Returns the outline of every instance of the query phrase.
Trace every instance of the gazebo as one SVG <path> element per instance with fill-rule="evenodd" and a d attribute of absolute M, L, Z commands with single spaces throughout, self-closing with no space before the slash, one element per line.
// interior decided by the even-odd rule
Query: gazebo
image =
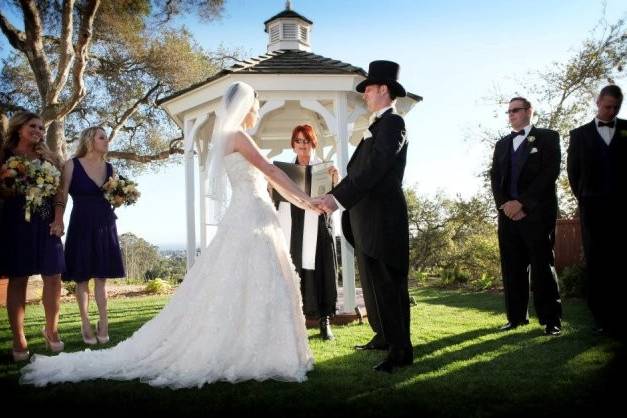
<path fill-rule="evenodd" d="M 286 1 L 286 9 L 264 22 L 268 38 L 267 53 L 242 61 L 199 83 L 177 92 L 158 102 L 184 133 L 184 147 L 187 233 L 187 267 L 191 268 L 196 256 L 196 226 L 199 222 L 201 252 L 208 243 L 214 227 L 207 192 L 207 164 L 216 109 L 227 86 L 236 81 L 243 81 L 254 87 L 260 100 L 260 121 L 249 133 L 260 147 L 268 152 L 267 156 L 271 159 L 290 147 L 291 130 L 298 124 L 309 123 L 315 128 L 319 139 L 318 156 L 324 160 L 335 158 L 340 173 L 345 176 L 349 155 L 349 144 L 357 145 L 368 125 L 369 114 L 355 86 L 368 75 L 363 69 L 344 62 L 311 53 L 311 33 L 313 22 L 292 10 L 290 1 Z M 343 312 L 353 312 L 355 308 L 355 286 L 354 257 L 352 248 L 342 237 L 341 242 L 341 258 L 344 300 Z M 406 98 L 397 99 L 396 110 L 403 116 L 422 98 L 409 92 Z M 195 213 L 195 187 L 199 187 L 199 214 Z M 194 153 L 198 160 L 198 185 L 195 178 Z"/>

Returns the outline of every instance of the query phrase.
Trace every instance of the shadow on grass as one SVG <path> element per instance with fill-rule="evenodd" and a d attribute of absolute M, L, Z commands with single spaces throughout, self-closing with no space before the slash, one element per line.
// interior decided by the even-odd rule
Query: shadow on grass
<path fill-rule="evenodd" d="M 307 382 L 300 384 L 271 381 L 233 384 L 221 382 L 194 389 L 173 390 L 154 388 L 139 382 L 92 381 L 39 388 L 17 385 L 19 367 L 2 360 L 0 366 L 0 393 L 13 395 L 15 402 L 24 402 L 34 408 L 46 408 L 51 404 L 87 408 L 98 407 L 109 414 L 132 411 L 213 416 L 239 416 L 252 413 L 297 417 L 350 415 L 355 416 L 491 416 L 514 415 L 563 416 L 582 411 L 592 411 L 599 401 L 609 405 L 616 399 L 608 389 L 613 381 L 625 376 L 614 369 L 625 370 L 625 360 L 621 345 L 608 339 L 592 337 L 586 325 L 588 318 L 579 307 L 560 338 L 543 337 L 541 326 L 531 325 L 509 332 L 499 332 L 492 328 L 475 328 L 449 335 L 435 329 L 435 335 L 414 347 L 414 364 L 391 374 L 375 373 L 371 367 L 383 359 L 385 352 L 353 352 L 350 334 L 369 334 L 368 326 L 334 327 L 338 339 L 323 349 L 338 351 L 328 359 L 317 363 Z M 112 312 L 112 345 L 127 337 L 161 309 L 161 304 L 149 304 L 135 309 L 128 305 Z M 468 309 L 478 304 L 487 307 L 500 302 L 498 296 L 426 291 L 419 293 L 419 303 L 434 303 Z M 84 349 L 76 323 L 73 328 L 66 328 L 68 351 Z M 429 319 L 414 317 L 415 322 Z M 28 324 L 36 330 L 38 325 Z M 312 335 L 312 343 L 318 339 Z"/>

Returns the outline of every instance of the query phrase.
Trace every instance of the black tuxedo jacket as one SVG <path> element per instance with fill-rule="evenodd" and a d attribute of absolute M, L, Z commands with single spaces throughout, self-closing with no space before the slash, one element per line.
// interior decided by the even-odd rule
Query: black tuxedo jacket
<path fill-rule="evenodd" d="M 347 176 L 330 192 L 346 210 L 342 216 L 342 226 L 345 237 L 353 246 L 357 245 L 362 252 L 369 256 L 401 269 L 402 275 L 408 272 L 409 246 L 409 237 L 407 207 L 402 185 L 406 162 L 407 146 L 404 119 L 390 109 L 368 127 L 373 137 L 362 139 L 352 156 L 347 167 Z"/>
<path fill-rule="evenodd" d="M 606 146 L 595 125 L 595 120 L 571 131 L 567 159 L 567 169 L 570 185 L 574 195 L 580 201 L 583 197 L 616 196 L 624 194 L 627 186 L 627 120 L 617 118 L 615 133 L 610 145 L 612 163 L 610 167 L 603 167 L 608 162 L 602 158 L 602 148 Z M 611 169 L 610 176 L 610 183 L 606 182 L 605 169 Z"/>
<path fill-rule="evenodd" d="M 522 203 L 524 211 L 531 220 L 557 219 L 557 205 L 556 182 L 559 174 L 561 161 L 559 135 L 557 131 L 532 127 L 527 138 L 520 146 L 524 147 L 522 151 L 522 166 L 517 185 L 519 196 L 516 200 Z M 498 209 L 505 202 L 514 199 L 509 194 L 510 182 L 512 141 L 516 134 L 510 134 L 500 139 L 495 147 L 490 175 L 493 195 Z M 529 137 L 536 138 L 531 142 Z"/>

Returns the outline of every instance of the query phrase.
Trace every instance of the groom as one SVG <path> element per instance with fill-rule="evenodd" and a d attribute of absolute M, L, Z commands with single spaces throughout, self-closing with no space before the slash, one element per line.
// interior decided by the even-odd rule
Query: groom
<path fill-rule="evenodd" d="M 347 175 L 330 193 L 318 199 L 319 207 L 330 213 L 339 207 L 344 210 L 342 217 L 342 229 L 347 240 L 354 246 L 370 325 L 375 333 L 371 341 L 355 349 L 388 350 L 386 359 L 373 368 L 378 371 L 391 372 L 396 368 L 411 364 L 413 360 L 412 346 L 410 339 L 410 316 L 408 286 L 408 261 L 409 255 L 407 206 L 402 188 L 402 182 L 406 163 L 407 145 L 404 121 L 394 110 L 395 98 L 407 96 L 405 90 L 398 82 L 399 64 L 388 61 L 373 61 L 369 66 L 368 78 L 357 85 L 356 90 L 363 94 L 363 99 L 374 118 L 347 165 Z"/>

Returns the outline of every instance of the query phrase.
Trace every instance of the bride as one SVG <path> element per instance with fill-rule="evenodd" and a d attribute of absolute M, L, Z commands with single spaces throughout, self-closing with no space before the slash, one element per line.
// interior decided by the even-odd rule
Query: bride
<path fill-rule="evenodd" d="M 22 370 L 21 383 L 43 386 L 49 383 L 102 379 L 125 380 L 139 379 L 151 385 L 175 388 L 192 387 L 218 381 L 236 382 L 250 379 L 261 380 L 269 379 L 302 382 L 313 365 L 313 359 L 308 343 L 298 279 L 280 229 L 275 211 L 267 192 L 265 177 L 289 201 L 302 208 L 317 211 L 308 197 L 286 175 L 267 160 L 244 130 L 257 123 L 259 104 L 254 89 L 241 81 L 229 85 L 216 112 L 209 175 L 212 192 L 218 196 L 225 196 L 228 177 L 232 191 L 231 199 L 213 240 L 202 252 L 175 293 L 160 313 L 137 330 L 132 336 L 110 349 L 59 354 L 53 357 L 37 355 Z"/>

